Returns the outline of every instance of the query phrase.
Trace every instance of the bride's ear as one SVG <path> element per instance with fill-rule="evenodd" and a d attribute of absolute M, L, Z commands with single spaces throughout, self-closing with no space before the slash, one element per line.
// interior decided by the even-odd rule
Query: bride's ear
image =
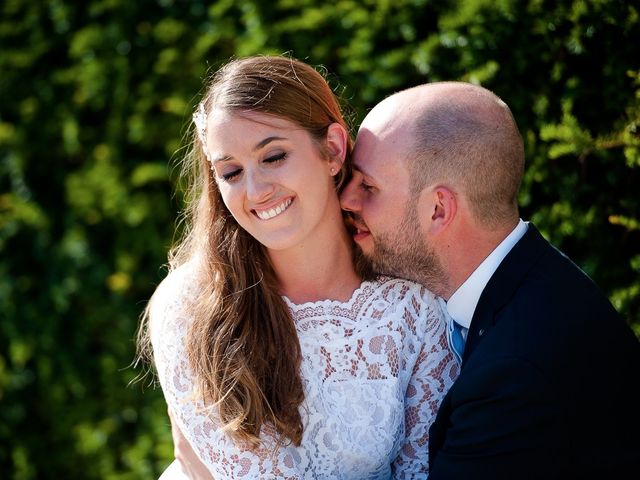
<path fill-rule="evenodd" d="M 333 123 L 327 128 L 326 141 L 326 151 L 329 157 L 329 167 L 335 172 L 339 172 L 346 157 L 348 138 L 348 134 L 343 126 L 337 123 Z"/>

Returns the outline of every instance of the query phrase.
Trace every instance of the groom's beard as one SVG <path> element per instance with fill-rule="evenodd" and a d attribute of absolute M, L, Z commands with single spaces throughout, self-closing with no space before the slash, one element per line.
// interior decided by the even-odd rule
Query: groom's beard
<path fill-rule="evenodd" d="M 401 277 L 414 281 L 423 285 L 433 292 L 441 295 L 447 288 L 448 278 L 434 249 L 426 243 L 420 229 L 416 206 L 408 206 L 403 219 L 398 228 L 390 232 L 373 237 L 374 248 L 372 254 L 367 256 L 374 270 L 379 273 Z"/>

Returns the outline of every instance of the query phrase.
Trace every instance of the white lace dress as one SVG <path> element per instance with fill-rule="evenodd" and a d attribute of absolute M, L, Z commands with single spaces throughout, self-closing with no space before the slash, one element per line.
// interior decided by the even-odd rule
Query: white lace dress
<path fill-rule="evenodd" d="M 347 302 L 322 301 L 297 305 L 285 298 L 296 324 L 303 357 L 301 368 L 305 399 L 301 408 L 304 430 L 301 446 L 286 445 L 274 450 L 275 437 L 268 427 L 261 431 L 262 446 L 255 450 L 244 449 L 221 431 L 215 417 L 202 411 L 202 404 L 193 394 L 194 379 L 185 355 L 185 337 L 190 321 L 185 306 L 196 293 L 189 271 L 184 267 L 171 273 L 162 283 L 154 296 L 151 309 L 151 332 L 155 363 L 163 391 L 176 423 L 216 480 L 225 479 L 285 478 L 290 479 L 360 479 L 426 478 L 428 470 L 428 429 L 434 418 L 442 398 L 458 374 L 459 367 L 448 347 L 444 315 L 435 297 L 423 287 L 404 280 L 384 278 L 374 282 L 363 282 Z"/>

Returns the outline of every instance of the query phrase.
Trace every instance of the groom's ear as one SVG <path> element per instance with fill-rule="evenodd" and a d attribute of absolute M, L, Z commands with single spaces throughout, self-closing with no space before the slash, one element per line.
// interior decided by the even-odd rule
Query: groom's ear
<path fill-rule="evenodd" d="M 447 186 L 437 186 L 423 191 L 423 201 L 426 201 L 427 209 L 427 232 L 431 235 L 436 235 L 444 231 L 453 221 L 458 211 L 458 204 L 456 196 Z"/>

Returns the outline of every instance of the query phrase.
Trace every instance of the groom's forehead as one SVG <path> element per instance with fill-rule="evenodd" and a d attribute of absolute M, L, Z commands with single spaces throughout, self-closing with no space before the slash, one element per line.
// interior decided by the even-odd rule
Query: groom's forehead
<path fill-rule="evenodd" d="M 368 128 L 368 126 L 363 125 L 360 129 L 357 136 L 354 148 L 354 163 L 363 168 L 367 165 L 378 168 L 378 164 L 390 164 L 396 167 L 400 167 L 404 164 L 398 160 L 406 157 L 412 146 L 412 136 L 407 129 L 396 128 L 399 125 L 388 125 L 387 128 L 375 129 Z"/>
<path fill-rule="evenodd" d="M 361 129 L 358 134 L 354 147 L 353 156 L 353 163 L 354 169 L 368 176 L 373 176 L 375 172 L 380 156 L 384 155 L 384 147 L 376 134 L 368 129 Z"/>
<path fill-rule="evenodd" d="M 353 169 L 363 175 L 368 181 L 373 183 L 379 188 L 387 187 L 400 188 L 405 188 L 409 181 L 410 173 L 404 161 L 398 155 L 391 152 L 384 152 L 379 149 L 375 149 L 365 152 L 361 150 L 361 153 L 354 152 L 353 161 Z"/>

